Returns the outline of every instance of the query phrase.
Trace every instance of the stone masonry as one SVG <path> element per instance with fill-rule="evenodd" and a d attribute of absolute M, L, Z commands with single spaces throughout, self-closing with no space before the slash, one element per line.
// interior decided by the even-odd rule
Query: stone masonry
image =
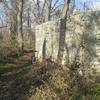
<path fill-rule="evenodd" d="M 77 55 L 80 56 L 80 60 L 83 60 L 84 63 L 85 61 L 87 65 L 87 61 L 90 60 L 90 62 L 94 64 L 94 66 L 100 66 L 100 20 L 99 15 L 100 17 L 100 12 L 98 11 L 99 12 L 78 13 L 78 12 L 72 15 L 68 18 L 67 25 L 66 34 L 64 38 L 65 38 L 64 51 L 61 52 L 63 52 L 62 59 L 62 64 L 71 63 L 72 63 Z M 35 30 L 36 40 L 36 48 L 37 54 L 35 55 L 39 58 L 37 59 L 43 59 L 43 53 L 46 59 L 50 57 L 51 56 L 54 61 L 57 61 L 58 52 L 59 48 L 60 34 L 63 34 L 59 31 L 64 29 L 62 28 L 61 27 L 61 23 L 63 20 L 64 19 L 59 19 L 55 21 L 50 21 L 40 25 L 36 26 Z"/>

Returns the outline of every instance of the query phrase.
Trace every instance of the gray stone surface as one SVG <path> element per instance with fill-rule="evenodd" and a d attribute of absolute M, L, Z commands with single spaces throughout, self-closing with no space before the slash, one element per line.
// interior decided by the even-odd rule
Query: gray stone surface
<path fill-rule="evenodd" d="M 100 12 L 94 12 L 90 13 L 90 12 L 88 13 L 78 13 L 71 15 L 67 22 L 67 26 L 65 40 L 65 47 L 63 53 L 62 60 L 62 64 L 71 63 L 74 61 L 76 55 L 78 54 L 80 56 L 80 60 L 83 60 L 84 63 L 85 61 L 87 65 L 88 60 L 92 61 L 93 59 L 93 65 L 94 63 L 97 67 L 97 62 L 99 66 L 100 62 L 100 28 L 100 20 L 99 15 L 100 17 Z M 46 40 L 46 46 L 45 44 L 46 50 L 45 48 L 46 54 L 46 58 L 49 58 L 51 55 L 54 61 L 58 60 L 57 59 L 58 52 L 59 46 L 59 40 L 61 24 L 61 19 L 58 20 L 54 21 L 50 21 L 45 23 L 41 25 L 36 26 L 35 30 L 36 36 L 36 45 L 37 57 L 40 59 L 42 59 L 43 53 L 43 45 L 45 38 Z M 81 43 L 81 48 L 80 46 Z M 63 30 L 62 28 L 61 30 Z M 84 55 L 85 53 L 85 57 Z M 85 47 L 82 47 L 83 46 Z"/>
<path fill-rule="evenodd" d="M 58 47 L 59 43 L 59 37 L 58 33 L 59 35 L 59 30 L 60 22 L 58 19 L 57 21 L 53 22 L 55 21 L 51 21 L 41 25 L 37 26 L 36 27 L 36 51 L 38 52 L 37 56 L 39 56 L 37 57 L 41 59 L 42 57 L 43 47 L 43 43 L 46 38 L 46 58 L 49 58 L 51 55 L 55 61 L 57 59 L 58 49 L 59 45 Z"/>

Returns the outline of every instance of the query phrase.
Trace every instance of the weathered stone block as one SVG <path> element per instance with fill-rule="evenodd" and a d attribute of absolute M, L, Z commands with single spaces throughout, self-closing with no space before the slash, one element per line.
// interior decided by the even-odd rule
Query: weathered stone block
<path fill-rule="evenodd" d="M 99 22 L 100 24 L 100 18 L 97 16 L 100 16 L 100 12 L 90 12 L 88 13 L 78 13 L 71 15 L 67 22 L 66 28 L 66 32 L 64 37 L 62 36 L 62 40 L 65 39 L 64 50 L 62 56 L 62 64 L 71 63 L 74 61 L 76 56 L 80 56 L 79 60 L 87 63 L 88 61 L 89 63 L 94 60 L 95 61 L 96 59 L 99 63 L 100 65 L 100 57 L 99 53 L 95 52 L 98 50 L 95 48 L 99 48 L 100 50 L 100 45 L 96 45 L 99 44 L 100 44 L 100 42 L 97 43 L 97 42 L 100 38 L 99 36 L 100 34 L 100 27 Z M 46 23 L 36 26 L 35 32 L 36 34 L 36 51 L 38 51 L 37 57 L 40 58 L 42 58 L 43 54 L 43 46 L 44 40 L 46 40 L 45 47 L 45 52 L 46 58 L 49 58 L 51 55 L 55 62 L 56 61 L 57 61 L 59 45 L 60 37 L 60 30 L 64 30 L 64 27 L 61 26 L 63 19 L 58 19 L 60 20 L 46 22 Z M 61 33 L 62 34 L 63 36 L 63 33 Z"/>

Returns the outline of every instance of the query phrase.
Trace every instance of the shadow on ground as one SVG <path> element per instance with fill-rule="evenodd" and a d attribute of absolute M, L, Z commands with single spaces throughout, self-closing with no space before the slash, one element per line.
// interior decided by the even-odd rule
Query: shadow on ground
<path fill-rule="evenodd" d="M 0 66 L 0 100 L 25 100 L 25 96 L 26 97 L 28 93 L 27 93 L 30 87 L 30 81 L 27 75 L 30 70 L 32 67 L 31 63 L 30 62 L 31 58 L 31 54 L 29 55 L 30 54 L 26 55 L 25 55 L 21 57 L 16 60 L 14 59 L 15 61 L 12 63 L 1 63 Z"/>
<path fill-rule="evenodd" d="M 29 87 L 30 86 L 29 83 L 30 80 L 26 79 L 29 77 L 26 77 L 26 76 L 30 69 L 32 65 L 26 64 L 28 65 L 24 64 L 26 65 L 21 66 L 21 68 L 17 69 L 18 68 L 13 69 L 15 68 L 11 69 L 6 69 L 4 73 L 4 70 L 3 72 L 0 77 L 0 100 L 25 100 L 23 99 L 25 96 L 25 94 L 27 94 Z M 3 70 L 5 69 L 1 69 Z"/>

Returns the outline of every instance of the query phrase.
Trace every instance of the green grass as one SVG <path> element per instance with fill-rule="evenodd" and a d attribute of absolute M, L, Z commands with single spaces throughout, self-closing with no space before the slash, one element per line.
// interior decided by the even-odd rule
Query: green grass
<path fill-rule="evenodd" d="M 11 73 L 14 71 L 12 70 L 16 70 L 17 73 L 18 69 L 17 71 L 16 69 L 16 65 L 15 64 L 11 64 L 7 63 L 8 64 L 0 64 L 0 75 L 3 77 L 13 76 L 11 75 L 15 73 Z M 24 74 L 28 73 L 28 70 L 32 67 L 28 64 L 24 64 L 19 67 L 20 68 L 19 71 L 21 71 L 17 74 L 19 74 L 19 78 L 21 78 L 22 75 L 24 78 Z"/>
<path fill-rule="evenodd" d="M 74 100 L 100 100 L 100 83 L 96 84 L 96 85 L 93 91 L 91 92 L 93 93 L 87 93 L 86 96 L 82 95 L 81 95 L 75 98 L 77 99 Z"/>
<path fill-rule="evenodd" d="M 13 69 L 17 66 L 15 64 L 5 63 L 7 64 L 0 63 L 0 77 L 3 73 L 5 77 L 6 76 L 7 76 L 11 74 L 12 73 L 8 73 L 11 72 L 12 70 Z"/>
<path fill-rule="evenodd" d="M 3 74 L 2 73 L 2 77 L 7 77 L 12 75 L 12 72 L 7 72 Z"/>
<path fill-rule="evenodd" d="M 8 63 L 4 64 L 0 63 L 0 68 L 12 68 L 16 66 L 17 65 L 13 64 Z"/>

